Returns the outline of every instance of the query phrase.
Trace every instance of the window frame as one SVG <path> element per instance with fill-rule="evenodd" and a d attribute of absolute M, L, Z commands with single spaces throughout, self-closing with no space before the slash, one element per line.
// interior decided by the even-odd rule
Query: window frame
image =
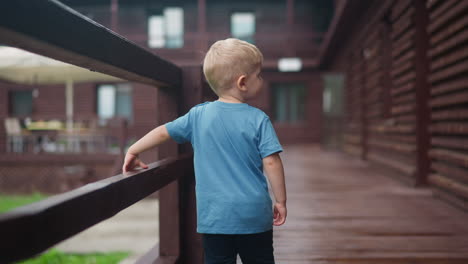
<path fill-rule="evenodd" d="M 121 118 L 125 118 L 130 124 L 133 123 L 135 115 L 134 114 L 134 98 L 133 93 L 134 89 L 131 83 L 101 83 L 96 85 L 95 94 L 96 98 L 95 103 L 96 115 L 100 122 L 107 122 L 107 120 L 118 117 Z M 113 115 L 108 117 L 102 117 L 99 112 L 100 103 L 99 90 L 104 86 L 111 86 L 114 91 L 114 100 L 113 105 L 114 103 Z M 117 108 L 119 107 L 118 102 L 118 91 L 120 87 L 118 86 L 123 86 L 127 84 L 129 88 L 130 100 L 130 112 L 129 116 L 118 114 Z"/>
<path fill-rule="evenodd" d="M 185 18 L 185 11 L 183 6 L 166 6 L 150 12 L 147 16 L 146 22 L 147 30 L 147 39 L 146 44 L 148 48 L 153 49 L 180 49 L 184 48 L 186 40 L 185 39 L 186 34 L 185 33 L 186 28 L 185 23 L 186 19 Z M 181 41 L 181 46 L 171 46 L 167 43 L 171 43 L 169 31 L 167 29 L 167 24 L 168 17 L 167 19 L 166 13 L 170 9 L 180 9 L 182 14 L 181 18 L 182 28 L 181 27 L 182 32 L 179 39 L 176 39 Z M 164 31 L 162 34 L 152 34 L 150 21 L 152 17 L 158 17 L 162 18 L 162 27 Z M 153 36 L 157 36 L 162 35 L 162 46 L 152 46 L 150 43 L 156 42 L 158 40 L 152 39 Z"/>
<path fill-rule="evenodd" d="M 232 10 L 230 13 L 229 27 L 230 36 L 234 37 L 232 38 L 237 38 L 243 40 L 244 40 L 252 44 L 255 44 L 255 38 L 257 30 L 257 15 L 255 11 L 256 10 Z M 249 36 L 251 41 L 248 40 L 250 39 L 246 39 L 239 36 L 234 35 L 233 28 L 233 16 L 236 14 L 240 14 L 243 13 L 248 13 L 253 15 L 253 30 L 254 28 L 252 35 Z"/>

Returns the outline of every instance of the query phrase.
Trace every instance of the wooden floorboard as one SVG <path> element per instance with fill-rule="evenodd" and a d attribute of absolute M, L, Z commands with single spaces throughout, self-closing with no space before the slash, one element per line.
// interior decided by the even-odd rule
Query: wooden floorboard
<path fill-rule="evenodd" d="M 430 188 L 415 188 L 404 185 L 398 180 L 380 174 L 371 168 L 368 163 L 343 153 L 322 150 L 316 145 L 285 146 L 285 150 L 281 155 L 285 168 L 288 199 L 288 217 L 284 226 L 274 227 L 274 237 L 275 257 L 277 263 L 294 264 L 314 263 L 321 264 L 468 264 L 468 213 L 434 197 Z"/>

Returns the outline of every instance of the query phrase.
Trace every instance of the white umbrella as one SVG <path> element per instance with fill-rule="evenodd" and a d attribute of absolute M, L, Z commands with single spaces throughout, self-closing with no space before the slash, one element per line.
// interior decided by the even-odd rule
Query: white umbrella
<path fill-rule="evenodd" d="M 73 84 L 81 82 L 110 82 L 121 81 L 121 79 L 111 76 L 93 71 L 32 53 L 19 49 L 11 47 L 0 47 L 0 79 L 16 83 L 36 85 L 57 84 L 66 84 L 66 104 L 67 126 L 70 130 L 72 124 L 73 116 Z"/>

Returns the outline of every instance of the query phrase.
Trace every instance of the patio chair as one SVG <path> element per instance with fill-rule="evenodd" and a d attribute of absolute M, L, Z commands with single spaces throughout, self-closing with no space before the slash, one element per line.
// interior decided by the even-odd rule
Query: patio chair
<path fill-rule="evenodd" d="M 20 123 L 18 118 L 5 118 L 4 123 L 6 131 L 7 137 L 7 152 L 12 152 L 21 153 L 24 151 L 24 147 L 25 139 L 21 128 Z"/>

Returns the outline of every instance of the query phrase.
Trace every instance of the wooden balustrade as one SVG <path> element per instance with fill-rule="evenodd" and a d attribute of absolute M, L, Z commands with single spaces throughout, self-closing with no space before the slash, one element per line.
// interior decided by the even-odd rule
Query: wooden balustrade
<path fill-rule="evenodd" d="M 124 209 L 173 182 L 180 182 L 184 177 L 189 179 L 194 177 L 192 154 L 186 154 L 177 158 L 169 158 L 150 164 L 148 169 L 118 175 L 86 185 L 69 192 L 53 196 L 45 200 L 19 208 L 10 212 L 0 215 L 0 231 L 2 235 L 0 241 L 0 263 L 7 263 L 31 257 L 72 236 L 100 222 L 113 216 Z M 180 204 L 181 198 L 170 214 L 161 216 L 173 219 L 180 218 L 181 211 L 184 207 Z M 181 226 L 172 225 L 168 231 L 174 235 L 181 234 Z M 162 256 L 163 259 L 178 259 L 178 255 Z M 182 192 L 178 188 L 176 195 L 181 196 Z M 164 245 L 164 239 L 160 242 Z"/>
<path fill-rule="evenodd" d="M 200 236 L 195 232 L 196 223 L 194 177 L 192 155 L 176 158 L 171 158 L 151 164 L 150 169 L 126 175 L 119 175 L 84 186 L 80 188 L 13 211 L 0 217 L 0 263 L 7 263 L 29 257 L 39 253 L 59 242 L 97 223 L 114 215 L 132 204 L 158 190 L 160 202 L 160 243 L 137 263 L 202 263 L 203 259 Z M 2 3 L 0 10 L 0 43 L 17 47 L 75 65 L 130 81 L 145 83 L 153 86 L 159 91 L 155 100 L 159 108 L 156 114 L 156 124 L 162 124 L 175 118 L 195 104 L 201 102 L 201 69 L 197 67 L 181 68 L 159 57 L 55 0 L 19 0 Z M 158 159 L 190 151 L 187 147 L 178 148 L 174 143 L 168 143 L 158 148 Z"/>

